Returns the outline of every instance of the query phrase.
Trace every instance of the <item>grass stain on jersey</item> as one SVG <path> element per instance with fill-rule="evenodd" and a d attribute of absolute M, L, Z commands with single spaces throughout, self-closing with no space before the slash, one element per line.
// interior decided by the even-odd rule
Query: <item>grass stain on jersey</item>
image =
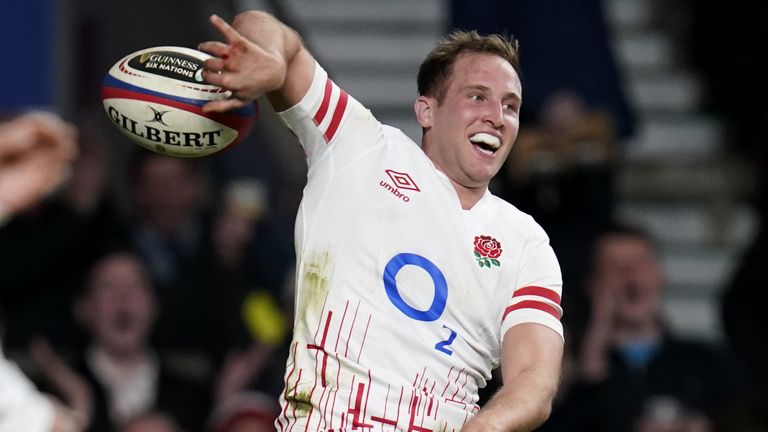
<path fill-rule="evenodd" d="M 295 394 L 291 394 L 286 396 L 286 402 L 288 403 L 289 407 L 295 410 L 297 414 L 307 414 L 312 407 L 310 397 L 309 391 L 302 391 Z"/>
<path fill-rule="evenodd" d="M 311 254 L 305 261 L 301 294 L 300 310 L 303 312 L 309 308 L 316 309 L 322 306 L 329 289 L 331 276 L 333 268 L 331 252 L 327 251 Z"/>

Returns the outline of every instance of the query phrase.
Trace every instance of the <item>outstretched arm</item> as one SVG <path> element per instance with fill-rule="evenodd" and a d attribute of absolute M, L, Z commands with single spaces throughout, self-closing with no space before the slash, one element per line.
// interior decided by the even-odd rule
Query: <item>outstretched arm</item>
<path fill-rule="evenodd" d="M 199 49 L 213 55 L 213 59 L 206 61 L 204 77 L 208 83 L 220 86 L 232 92 L 232 97 L 227 100 L 210 102 L 204 107 L 204 111 L 214 111 L 219 112 L 239 108 L 266 93 L 275 110 L 282 111 L 298 103 L 309 88 L 314 74 L 315 60 L 302 44 L 300 36 L 293 30 L 269 14 L 258 11 L 250 11 L 239 14 L 231 25 L 215 15 L 210 18 L 211 22 L 224 36 L 225 42 L 208 41 L 200 44 Z"/>
<path fill-rule="evenodd" d="M 551 405 L 558 386 L 563 348 L 562 338 L 554 331 L 542 325 L 527 323 L 511 327 L 504 336 L 502 348 L 502 366 L 503 385 L 480 412 L 465 425 L 461 432 L 499 431 L 514 432 L 523 432 L 532 431 L 547 419 L 551 411 Z"/>

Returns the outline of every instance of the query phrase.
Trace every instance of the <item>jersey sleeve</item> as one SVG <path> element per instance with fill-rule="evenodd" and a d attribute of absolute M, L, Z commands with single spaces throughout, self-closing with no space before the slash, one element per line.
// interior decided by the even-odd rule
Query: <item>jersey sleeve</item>
<path fill-rule="evenodd" d="M 563 310 L 561 306 L 562 286 L 562 278 L 559 263 L 544 231 L 536 225 L 539 234 L 526 249 L 526 254 L 520 268 L 517 286 L 513 291 L 503 315 L 500 335 L 502 340 L 507 330 L 515 325 L 523 323 L 537 323 L 550 328 L 563 337 L 563 327 L 561 321 Z"/>
<path fill-rule="evenodd" d="M 282 119 L 298 138 L 304 150 L 310 167 L 317 161 L 330 153 L 334 155 L 335 165 L 339 167 L 356 156 L 377 143 L 382 135 L 382 126 L 362 104 L 350 96 L 333 81 L 319 64 L 315 63 L 314 77 L 309 89 L 300 102 L 279 114 Z"/>
<path fill-rule="evenodd" d="M 53 422 L 53 408 L 49 400 L 41 394 L 37 390 L 16 365 L 6 360 L 0 352 L 0 432 L 12 432 L 19 431 L 42 432 L 51 430 Z"/>

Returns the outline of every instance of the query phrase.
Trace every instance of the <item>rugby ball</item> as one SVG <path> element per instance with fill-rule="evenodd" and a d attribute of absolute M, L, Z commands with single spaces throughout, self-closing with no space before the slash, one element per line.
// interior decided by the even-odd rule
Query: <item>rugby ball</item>
<path fill-rule="evenodd" d="M 157 153 L 186 158 L 207 156 L 232 146 L 245 137 L 256 118 L 257 108 L 255 103 L 243 108 L 222 113 L 203 113 L 202 106 L 211 101 L 229 98 L 231 93 L 219 87 L 205 83 L 202 76 L 204 61 L 212 56 L 200 51 L 184 47 L 160 46 L 137 51 L 121 59 L 111 67 L 102 84 L 101 95 L 103 106 L 108 117 L 119 130 L 134 142 Z"/>

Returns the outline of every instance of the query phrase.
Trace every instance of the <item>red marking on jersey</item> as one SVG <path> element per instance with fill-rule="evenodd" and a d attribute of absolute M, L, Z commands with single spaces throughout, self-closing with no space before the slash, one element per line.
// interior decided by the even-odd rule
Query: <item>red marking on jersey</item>
<path fill-rule="evenodd" d="M 429 405 L 427 411 L 427 415 L 430 416 L 432 412 L 433 402 L 434 404 L 435 400 L 433 396 L 434 394 L 434 389 L 436 384 L 436 380 L 428 392 L 430 396 L 430 400 Z M 437 413 L 437 407 L 435 407 L 435 416 Z M 424 388 L 424 391 L 427 392 L 427 388 Z"/>
<path fill-rule="evenodd" d="M 306 349 L 315 349 L 319 351 L 316 354 L 316 361 L 317 359 L 317 355 L 322 351 L 323 357 L 321 372 L 322 387 L 326 387 L 326 379 L 325 375 L 327 366 L 327 361 L 328 355 L 325 349 L 325 344 L 327 336 L 333 313 L 333 312 L 329 310 L 320 345 L 308 344 Z"/>
<path fill-rule="evenodd" d="M 368 319 L 361 344 L 358 354 L 356 362 L 359 363 L 359 360 L 362 353 L 364 344 L 366 340 L 369 327 L 371 319 L 371 315 L 369 315 Z"/>
<path fill-rule="evenodd" d="M 325 343 L 332 318 L 333 312 L 329 309 L 320 345 L 311 344 L 307 344 L 307 350 L 317 350 L 315 354 L 315 378 L 314 383 L 309 395 L 309 399 L 311 400 L 317 386 L 317 378 L 318 356 L 322 354 L 322 365 L 320 373 L 321 383 L 322 388 L 326 388 L 326 380 L 325 376 L 328 356 L 324 348 Z M 314 404 L 310 408 L 305 425 L 305 432 L 308 428 L 314 411 Z"/>
<path fill-rule="evenodd" d="M 360 305 L 360 301 L 358 301 L 352 323 L 350 327 L 345 349 L 344 356 L 344 357 L 348 357 L 349 341 L 350 343 L 352 333 L 356 320 Z"/>
<path fill-rule="evenodd" d="M 331 418 L 330 427 L 333 428 L 333 414 L 335 411 L 336 396 L 340 387 L 340 380 L 341 364 L 338 360 L 338 353 L 336 353 L 336 357 L 338 365 L 337 371 L 336 382 L 335 390 L 334 391 L 333 402 L 331 406 Z M 343 421 L 343 415 L 342 417 L 342 423 Z"/>
<path fill-rule="evenodd" d="M 364 383 L 358 383 L 357 393 L 356 394 L 354 407 L 350 407 L 347 412 L 352 415 L 352 428 L 355 429 L 359 427 L 368 428 L 374 427 L 373 425 L 364 423 L 364 412 L 360 409 L 364 409 L 362 400 L 365 387 Z"/>
<path fill-rule="evenodd" d="M 461 376 L 465 369 L 461 369 L 458 373 L 454 383 L 456 387 L 456 391 L 449 397 L 444 399 L 445 402 L 451 402 L 466 408 L 467 404 L 465 400 L 469 393 L 466 389 L 466 385 L 469 377 L 469 373 L 464 374 L 465 379 L 463 383 L 459 385 L 459 380 Z M 457 396 L 461 390 L 464 390 L 464 394 L 461 398 L 457 398 Z"/>
<path fill-rule="evenodd" d="M 324 312 L 325 312 L 325 307 L 327 303 L 329 293 L 327 291 L 326 294 L 321 310 L 320 315 L 322 317 Z M 313 341 L 317 341 L 317 336 L 319 332 L 322 322 L 322 318 L 321 318 L 319 322 L 314 335 L 313 336 Z"/>
<path fill-rule="evenodd" d="M 421 378 L 419 381 L 418 385 L 414 386 L 417 387 L 422 387 L 423 385 L 423 383 L 426 378 L 426 366 L 425 366 L 422 371 L 421 374 Z"/>
<path fill-rule="evenodd" d="M 464 396 L 462 396 L 461 400 L 462 402 L 466 402 L 466 399 L 469 394 L 467 390 L 467 383 L 469 380 L 469 374 L 468 371 L 465 375 L 465 379 L 462 385 L 461 386 L 461 390 L 462 388 L 464 392 Z"/>
<path fill-rule="evenodd" d="M 455 397 L 458 393 L 459 392 L 461 387 L 459 386 L 458 382 L 460 378 L 462 373 L 464 372 L 464 368 L 462 368 L 458 373 L 454 383 L 456 384 L 456 390 L 449 400 L 452 401 L 456 402 L 460 402 L 455 399 Z"/>
<path fill-rule="evenodd" d="M 334 349 L 335 352 L 338 352 L 338 346 L 340 339 L 340 334 L 343 327 L 343 326 L 347 312 L 349 303 L 348 299 L 345 303 L 345 307 L 341 322 L 339 326 L 339 329 L 337 333 L 337 337 Z"/>
<path fill-rule="evenodd" d="M 345 112 L 348 100 L 348 94 L 342 90 L 340 90 L 340 96 L 336 106 L 334 112 L 331 122 L 328 127 L 324 135 L 327 142 L 332 141 L 339 126 Z"/>
<path fill-rule="evenodd" d="M 546 303 L 538 301 L 530 300 L 526 300 L 510 306 L 506 309 L 502 320 L 505 319 L 508 314 L 516 310 L 523 309 L 535 309 L 540 310 L 549 314 L 559 320 L 561 318 L 560 313 L 556 308 Z"/>
<path fill-rule="evenodd" d="M 300 381 L 303 370 L 299 368 L 299 372 L 297 378 L 297 384 L 294 388 L 294 391 L 293 395 L 294 399 L 295 399 L 298 393 L 298 384 Z M 296 414 L 296 412 L 298 408 L 298 404 L 295 404 L 293 408 L 292 416 L 295 421 L 298 418 Z M 294 422 L 289 430 L 292 430 L 294 425 L 295 425 L 295 422 Z"/>
<path fill-rule="evenodd" d="M 411 403 L 410 412 L 411 412 L 409 424 L 408 432 L 414 431 L 419 432 L 432 432 L 432 429 L 430 429 L 415 425 L 415 419 L 416 409 L 419 402 L 418 396 L 414 396 Z"/>
<path fill-rule="evenodd" d="M 318 409 L 320 412 L 320 407 L 323 403 L 323 400 L 325 400 L 325 407 L 327 407 L 328 399 L 330 398 L 330 394 L 332 390 L 329 391 L 329 388 L 325 387 L 327 388 L 323 388 L 317 404 Z M 323 425 L 324 428 L 327 423 L 325 416 L 324 418 L 325 413 L 323 410 L 323 413 L 319 421 L 321 421 L 324 426 Z M 309 423 L 309 421 L 307 421 L 307 426 Z"/>
<path fill-rule="evenodd" d="M 448 372 L 446 380 L 447 381 L 445 387 L 442 392 L 440 397 L 444 397 L 450 383 L 450 377 L 454 368 L 452 365 Z"/>
<path fill-rule="evenodd" d="M 388 419 L 384 417 L 372 416 L 370 420 L 394 426 L 398 425 L 397 424 L 397 420 L 389 419 Z"/>
<path fill-rule="evenodd" d="M 365 419 L 367 415 L 367 410 L 370 393 L 372 385 L 372 379 L 371 372 L 369 369 L 368 374 L 368 384 L 365 398 L 365 402 L 363 405 L 363 419 Z"/>
<path fill-rule="evenodd" d="M 559 305 L 561 304 L 561 299 L 560 295 L 556 292 L 550 289 L 542 287 L 536 286 L 528 286 L 517 289 L 513 295 L 513 297 L 524 296 L 528 295 L 533 296 L 537 296 L 545 298 Z"/>
<path fill-rule="evenodd" d="M 390 389 L 390 385 L 388 385 L 383 416 L 371 416 L 371 420 L 394 426 L 396 426 L 399 420 L 400 409 L 401 401 L 402 403 L 403 390 L 402 385 L 400 391 L 400 396 L 397 405 L 397 413 L 395 418 L 391 419 L 387 418 L 387 412 L 389 397 Z"/>
<path fill-rule="evenodd" d="M 290 378 L 293 374 L 295 370 L 296 364 L 296 353 L 298 345 L 298 341 L 294 345 L 293 353 L 291 357 L 293 360 L 292 366 L 290 370 L 286 376 L 284 381 L 284 385 L 285 391 L 284 398 L 287 399 L 288 393 L 288 383 Z M 286 428 L 289 423 L 287 412 L 288 403 L 287 402 L 283 408 L 283 412 L 282 414 L 285 419 L 286 423 Z M 280 421 L 281 431 L 282 429 L 282 424 Z"/>
<path fill-rule="evenodd" d="M 327 79 L 324 91 L 323 99 L 320 106 L 313 119 L 316 125 L 320 126 L 319 125 L 323 120 L 326 114 L 330 104 L 331 94 L 332 94 L 333 82 L 329 79 Z"/>

